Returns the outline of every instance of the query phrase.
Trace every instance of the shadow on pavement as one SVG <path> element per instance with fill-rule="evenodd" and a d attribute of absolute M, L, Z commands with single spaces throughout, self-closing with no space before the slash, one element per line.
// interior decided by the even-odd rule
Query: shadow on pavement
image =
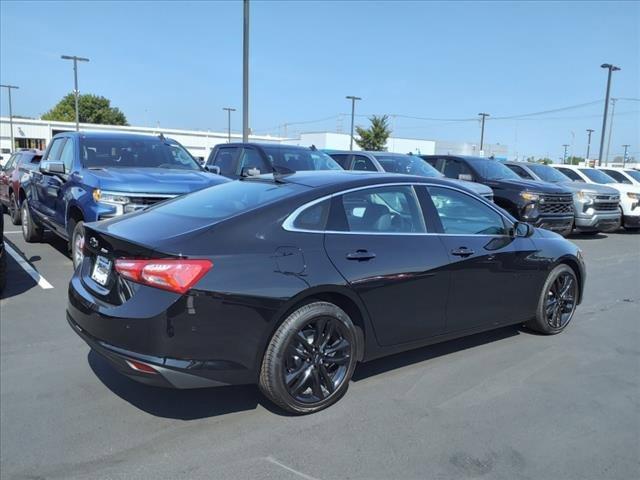
<path fill-rule="evenodd" d="M 353 381 L 359 381 L 386 372 L 411 365 L 456 352 L 519 335 L 521 330 L 526 331 L 519 325 L 515 325 L 477 334 L 462 338 L 420 348 L 378 359 L 362 364 L 357 367 L 353 376 Z"/>
<path fill-rule="evenodd" d="M 199 389 L 182 390 L 148 386 L 132 380 L 116 371 L 105 359 L 92 350 L 88 355 L 88 362 L 92 370 L 104 385 L 117 395 L 134 406 L 152 415 L 167 418 L 186 420 L 191 420 L 212 417 L 240 411 L 253 410 L 260 404 L 277 415 L 289 415 L 270 404 L 260 393 L 257 386 L 251 385 L 233 386 Z"/>
<path fill-rule="evenodd" d="M 594 234 L 584 233 L 573 233 L 568 236 L 567 239 L 572 240 L 596 240 L 608 238 L 608 235 L 602 232 L 599 232 Z M 610 234 L 615 232 L 607 232 Z"/>
<path fill-rule="evenodd" d="M 7 299 L 11 297 L 17 296 L 37 286 L 37 282 L 25 271 L 7 251 L 4 252 L 7 258 L 6 283 L 5 289 L 0 295 L 0 299 Z M 20 250 L 5 237 L 5 245 L 9 246 L 15 251 L 20 254 Z"/>

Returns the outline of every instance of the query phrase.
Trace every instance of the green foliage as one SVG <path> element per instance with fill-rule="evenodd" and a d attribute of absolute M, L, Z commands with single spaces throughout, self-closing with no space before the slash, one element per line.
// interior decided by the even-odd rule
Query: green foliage
<path fill-rule="evenodd" d="M 129 125 L 125 116 L 118 108 L 110 106 L 110 100 L 104 97 L 90 94 L 81 94 L 78 99 L 79 105 L 79 121 L 82 123 L 87 123 L 111 125 Z M 61 100 L 50 110 L 42 116 L 42 120 L 47 120 L 75 122 L 75 101 L 74 94 L 70 93 Z"/>
<path fill-rule="evenodd" d="M 546 165 L 553 163 L 554 162 L 550 159 L 546 157 L 542 158 L 540 158 L 535 162 L 540 163 Z"/>
<path fill-rule="evenodd" d="M 388 122 L 388 116 L 386 115 L 378 116 L 374 115 L 368 119 L 371 123 L 371 126 L 367 129 L 358 126 L 356 129 L 359 138 L 354 140 L 363 150 L 374 151 L 383 151 L 385 147 L 387 140 L 391 133 Z"/>
<path fill-rule="evenodd" d="M 567 164 L 572 165 L 577 165 L 581 162 L 584 162 L 584 158 L 583 157 L 571 156 L 569 157 L 567 157 L 566 162 Z"/>

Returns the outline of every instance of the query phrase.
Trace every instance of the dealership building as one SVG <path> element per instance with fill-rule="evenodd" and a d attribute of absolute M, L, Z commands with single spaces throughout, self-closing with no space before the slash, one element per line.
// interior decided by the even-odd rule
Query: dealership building
<path fill-rule="evenodd" d="M 14 148 L 11 148 L 10 121 L 8 117 L 0 117 L 0 149 L 3 156 L 15 149 L 28 148 L 45 149 L 52 137 L 58 133 L 75 130 L 75 123 L 34 119 L 13 118 L 13 126 Z M 187 130 L 170 128 L 102 125 L 80 123 L 80 130 L 87 131 L 116 132 L 155 135 L 162 134 L 179 142 L 195 157 L 205 160 L 216 145 L 228 142 L 228 133 L 198 130 Z M 388 151 L 397 153 L 475 155 L 480 155 L 477 144 L 460 142 L 443 142 L 435 140 L 389 137 L 386 146 Z M 349 134 L 326 132 L 308 132 L 300 134 L 297 138 L 290 138 L 267 135 L 250 135 L 249 140 L 253 142 L 309 146 L 314 145 L 319 149 L 349 150 L 350 138 Z M 506 145 L 486 144 L 483 154 L 488 157 L 493 155 L 497 158 L 507 158 L 508 149 Z M 243 140 L 241 134 L 231 132 L 231 142 Z M 354 149 L 358 150 L 357 144 L 354 143 Z"/>

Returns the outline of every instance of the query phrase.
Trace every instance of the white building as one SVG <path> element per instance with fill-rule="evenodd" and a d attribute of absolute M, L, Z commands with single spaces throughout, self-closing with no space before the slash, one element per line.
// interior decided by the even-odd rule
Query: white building
<path fill-rule="evenodd" d="M 20 148 L 32 148 L 45 149 L 52 137 L 57 133 L 75 130 L 75 123 L 33 119 L 13 118 L 14 148 L 11 148 L 9 118 L 0 116 L 0 149 L 4 158 L 10 151 Z M 195 158 L 206 159 L 215 145 L 228 142 L 228 134 L 224 132 L 217 132 L 156 127 L 116 126 L 80 123 L 80 129 L 84 131 L 103 131 L 124 132 L 154 135 L 163 134 L 181 143 Z M 475 144 L 460 142 L 444 142 L 433 140 L 389 137 L 385 148 L 390 152 L 399 153 L 429 154 L 480 155 L 479 150 Z M 306 146 L 315 145 L 317 149 L 349 150 L 350 138 L 348 134 L 325 132 L 300 133 L 300 138 L 289 138 L 266 135 L 250 135 L 249 140 L 253 142 L 268 143 L 277 143 Z M 484 147 L 484 156 L 494 156 L 498 158 L 507 158 L 508 146 L 487 144 Z M 241 134 L 231 133 L 231 142 L 237 142 L 242 140 Z M 354 150 L 361 150 L 354 141 Z"/>

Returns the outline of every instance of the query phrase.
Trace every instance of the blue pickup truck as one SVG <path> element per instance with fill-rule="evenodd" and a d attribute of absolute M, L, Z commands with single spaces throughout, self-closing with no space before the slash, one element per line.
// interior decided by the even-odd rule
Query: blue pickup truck
<path fill-rule="evenodd" d="M 161 135 L 157 136 L 118 133 L 66 132 L 54 136 L 43 156 L 39 168 L 32 172 L 26 195 L 20 206 L 23 236 L 27 242 L 40 241 L 45 227 L 68 241 L 75 268 L 83 260 L 84 223 L 97 221 L 136 211 L 158 202 L 207 187 L 229 181 L 223 177 L 207 172 L 197 162 L 180 144 Z"/>

